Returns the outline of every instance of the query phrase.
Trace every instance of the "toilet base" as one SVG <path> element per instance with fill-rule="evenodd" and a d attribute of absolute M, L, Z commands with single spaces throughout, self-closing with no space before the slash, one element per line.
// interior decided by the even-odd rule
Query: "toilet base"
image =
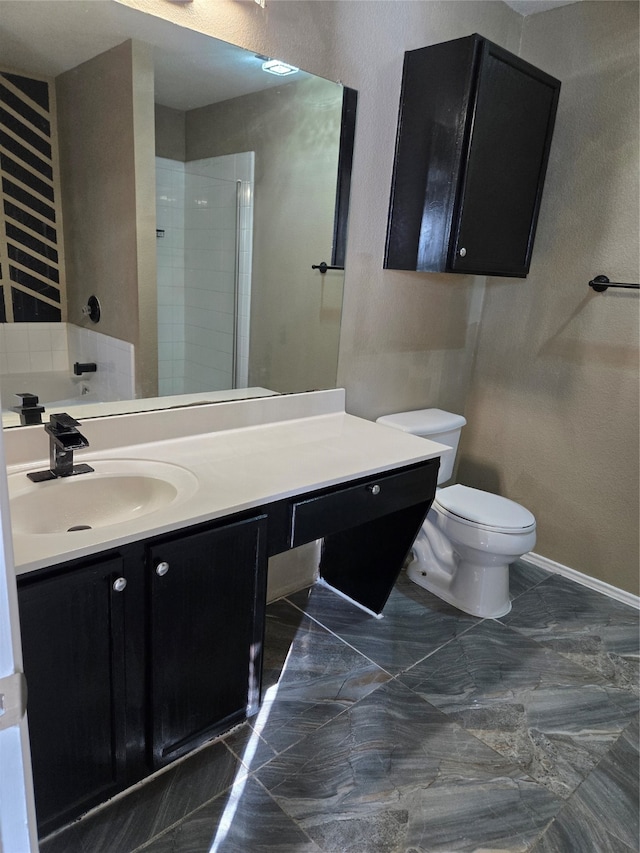
<path fill-rule="evenodd" d="M 438 571 L 432 572 L 425 568 L 418 558 L 414 558 L 406 568 L 407 577 L 415 583 L 461 611 L 480 618 L 499 618 L 508 614 L 511 610 L 511 601 L 509 597 L 509 564 L 488 566 L 480 566 L 461 560 L 455 570 L 453 576 L 448 578 L 448 583 L 438 582 Z"/>

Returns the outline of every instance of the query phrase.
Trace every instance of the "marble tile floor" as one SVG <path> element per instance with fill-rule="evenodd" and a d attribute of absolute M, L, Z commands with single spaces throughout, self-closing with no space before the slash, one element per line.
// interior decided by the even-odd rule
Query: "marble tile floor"
<path fill-rule="evenodd" d="M 638 673 L 639 651 L 638 610 L 520 561 L 511 570 L 512 612 L 499 620 L 482 620 L 461 613 L 400 576 L 381 618 L 377 620 L 319 584 L 268 606 L 263 706 L 251 721 L 41 843 L 41 853 L 370 853 L 526 851 L 548 853 L 638 853 Z"/>

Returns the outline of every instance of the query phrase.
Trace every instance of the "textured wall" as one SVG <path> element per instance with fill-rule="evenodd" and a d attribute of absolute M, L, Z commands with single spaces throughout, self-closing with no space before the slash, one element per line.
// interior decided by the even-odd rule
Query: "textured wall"
<path fill-rule="evenodd" d="M 321 276 L 311 265 L 331 261 L 337 166 L 342 104 L 342 88 L 325 80 L 310 78 L 187 112 L 186 116 L 187 160 L 246 151 L 255 151 L 254 233 L 251 296 L 251 316 L 258 321 L 251 324 L 249 384 L 286 392 L 335 388 L 344 275 L 333 271 Z"/>
<path fill-rule="evenodd" d="M 472 485 L 492 489 L 524 503 L 538 517 L 537 553 L 638 594 L 638 292 L 610 290 L 596 295 L 586 283 L 597 274 L 607 274 L 613 281 L 638 282 L 638 4 L 634 2 L 583 2 L 527 18 L 523 26 L 522 56 L 563 80 L 560 104 L 531 274 L 525 282 L 488 280 L 471 392 L 465 413 L 470 423 L 463 435 L 460 479 Z"/>
<path fill-rule="evenodd" d="M 68 321 L 90 327 L 90 322 L 82 317 L 81 310 L 92 293 L 99 298 L 102 308 L 99 331 L 136 345 L 137 396 L 154 396 L 157 386 L 157 349 L 155 251 L 155 163 L 153 153 L 154 116 L 153 111 L 153 77 L 151 59 L 145 46 L 129 41 L 59 76 L 56 80 L 60 145 L 61 184 L 65 187 L 63 209 L 67 271 Z"/>

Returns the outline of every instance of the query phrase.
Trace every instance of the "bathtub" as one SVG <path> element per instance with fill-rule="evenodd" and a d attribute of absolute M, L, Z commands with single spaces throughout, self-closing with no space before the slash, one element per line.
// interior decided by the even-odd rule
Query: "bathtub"
<path fill-rule="evenodd" d="M 20 424 L 20 417 L 13 409 L 20 404 L 20 399 L 15 394 L 28 392 L 38 396 L 40 405 L 45 407 L 44 420 L 47 412 L 65 411 L 79 405 L 100 402 L 91 389 L 90 381 L 85 377 L 76 377 L 69 371 L 49 371 L 47 372 L 31 372 L 0 375 L 0 396 L 2 403 L 2 418 L 3 426 L 11 426 Z"/>

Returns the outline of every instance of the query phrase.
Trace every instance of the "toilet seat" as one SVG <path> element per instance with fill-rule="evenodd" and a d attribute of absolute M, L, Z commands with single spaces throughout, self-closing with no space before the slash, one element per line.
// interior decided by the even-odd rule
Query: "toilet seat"
<path fill-rule="evenodd" d="M 448 518 L 466 525 L 489 531 L 510 534 L 523 534 L 535 530 L 536 524 L 535 517 L 528 510 L 517 503 L 506 498 L 459 484 L 437 490 L 432 508 Z"/>

